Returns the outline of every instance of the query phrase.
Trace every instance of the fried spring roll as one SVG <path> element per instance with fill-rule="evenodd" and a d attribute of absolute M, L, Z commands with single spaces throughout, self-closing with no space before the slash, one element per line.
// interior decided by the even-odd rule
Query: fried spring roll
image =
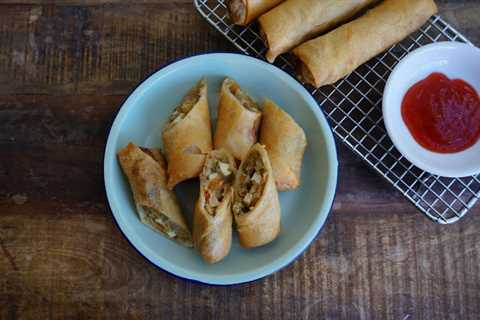
<path fill-rule="evenodd" d="M 261 246 L 269 243 L 275 239 L 278 235 L 280 230 L 280 204 L 269 159 L 265 147 L 259 144 L 255 144 L 250 150 L 245 159 L 243 160 L 237 173 L 234 185 L 234 202 L 232 206 L 237 230 L 241 246 L 248 248 Z"/>
<path fill-rule="evenodd" d="M 138 214 L 140 218 L 141 222 L 168 238 L 188 247 L 192 247 L 192 237 L 181 211 L 174 193 L 166 188 L 166 165 L 162 155 L 158 149 L 151 149 L 141 148 L 130 142 L 125 148 L 121 149 L 118 153 L 118 158 L 121 166 L 129 182 Z"/>
<path fill-rule="evenodd" d="M 235 24 L 244 26 L 248 24 L 262 14 L 267 11 L 274 7 L 280 3 L 285 0 L 228 0 L 227 4 L 229 15 L 232 20 Z"/>
<path fill-rule="evenodd" d="M 295 189 L 299 186 L 300 182 L 301 169 L 302 161 L 307 142 L 305 134 L 303 130 L 290 115 L 277 106 L 273 101 L 266 99 L 263 106 L 263 111 L 262 124 L 260 134 L 260 143 L 265 145 L 271 164 L 278 192 Z"/>
<path fill-rule="evenodd" d="M 224 80 L 221 88 L 218 112 L 217 126 L 214 138 L 214 143 L 215 149 L 225 149 L 233 155 L 237 159 L 242 160 L 252 146 L 257 142 L 259 125 L 261 120 L 261 112 L 255 102 L 247 94 L 242 91 L 237 83 L 228 78 Z"/>
<path fill-rule="evenodd" d="M 400 41 L 419 28 L 437 11 L 437 7 L 433 0 L 385 0 L 378 6 L 370 10 L 363 16 L 330 32 L 325 35 L 309 41 L 292 50 L 300 61 L 298 68 L 299 76 L 306 82 L 318 87 L 333 83 L 347 75 L 358 67 L 394 44 Z"/>
<path fill-rule="evenodd" d="M 287 0 L 263 15 L 258 19 L 260 26 L 261 33 L 268 47 L 266 57 L 268 61 L 273 62 L 277 56 L 290 50 L 303 42 L 312 38 L 336 26 L 352 17 L 364 8 L 380 0 Z"/>
<path fill-rule="evenodd" d="M 196 204 L 193 219 L 193 233 L 194 245 L 200 253 L 204 260 L 210 263 L 215 263 L 223 259 L 230 251 L 232 235 L 232 219 L 231 205 L 233 197 L 233 185 L 236 169 L 235 159 L 229 153 L 224 150 L 214 150 L 209 153 L 206 158 L 203 170 L 200 176 L 200 194 Z"/>
<path fill-rule="evenodd" d="M 173 112 L 170 117 L 162 132 L 162 137 L 168 164 L 168 180 L 167 187 L 171 190 L 178 183 L 191 178 L 197 177 L 201 173 L 205 158 L 205 153 L 209 152 L 212 148 L 212 138 L 210 118 L 207 96 L 207 83 L 203 78 L 197 85 L 190 90 L 181 103 Z"/>

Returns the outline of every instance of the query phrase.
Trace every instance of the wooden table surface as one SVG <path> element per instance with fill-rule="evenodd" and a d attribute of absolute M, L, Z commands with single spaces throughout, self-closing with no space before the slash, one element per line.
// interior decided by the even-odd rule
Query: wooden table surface
<path fill-rule="evenodd" d="M 325 228 L 311 246 L 292 264 L 271 276 L 249 284 L 227 287 L 210 287 L 178 279 L 154 267 L 130 246 L 115 224 L 107 203 L 103 183 L 103 153 L 108 131 L 122 101 L 131 89 L 155 69 L 176 58 L 202 52 L 235 50 L 197 14 L 190 0 L 122 1 L 90 0 L 80 1 L 2 0 L 0 7 L 0 319 L 78 319 L 82 318 L 143 319 L 257 319 L 479 319 L 480 310 L 480 205 L 459 222 L 448 226 L 438 225 L 427 219 L 387 183 L 339 143 L 340 176 L 337 198 Z M 476 0 L 438 0 L 442 16 L 470 38 L 475 44 L 480 45 L 480 3 Z"/>

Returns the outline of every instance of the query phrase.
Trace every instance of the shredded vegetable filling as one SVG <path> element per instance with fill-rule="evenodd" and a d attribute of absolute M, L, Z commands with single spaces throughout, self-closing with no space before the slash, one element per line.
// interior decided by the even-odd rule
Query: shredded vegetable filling
<path fill-rule="evenodd" d="M 245 93 L 240 89 L 238 85 L 228 78 L 226 81 L 227 81 L 230 91 L 241 104 L 247 109 L 254 112 L 258 112 L 259 108 L 257 104 Z"/>
<path fill-rule="evenodd" d="M 179 106 L 175 108 L 173 112 L 170 116 L 168 121 L 171 127 L 172 126 L 184 119 L 190 111 L 195 105 L 198 101 L 200 97 L 201 82 L 190 91 L 184 98 Z"/>
<path fill-rule="evenodd" d="M 215 215 L 217 207 L 221 204 L 226 193 L 232 184 L 234 175 L 230 164 L 227 159 L 216 159 L 208 158 L 204 170 L 203 175 L 206 179 L 205 196 L 205 210 L 211 215 Z"/>
<path fill-rule="evenodd" d="M 267 177 L 267 172 L 263 162 L 258 153 L 254 152 L 249 155 L 244 164 L 242 169 L 239 173 L 240 184 L 237 190 L 236 189 L 235 201 L 233 205 L 233 210 L 235 214 L 244 214 L 250 211 L 255 207 L 263 192 Z"/>
<path fill-rule="evenodd" d="M 152 208 L 145 206 L 143 206 L 144 211 L 146 214 L 148 219 L 155 224 L 166 234 L 171 238 L 175 238 L 177 235 L 173 227 L 166 216 Z"/>

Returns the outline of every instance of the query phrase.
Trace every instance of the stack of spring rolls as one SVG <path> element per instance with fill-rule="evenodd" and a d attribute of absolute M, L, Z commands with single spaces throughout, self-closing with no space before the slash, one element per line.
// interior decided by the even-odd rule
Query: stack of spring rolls
<path fill-rule="evenodd" d="M 292 51 L 298 61 L 297 73 L 302 80 L 317 87 L 334 83 L 354 70 L 361 65 L 403 39 L 419 28 L 438 10 L 434 0 L 289 0 L 285 1 L 257 0 L 229 0 L 227 4 L 231 18 L 235 24 L 245 25 L 257 18 L 261 34 L 268 48 L 266 55 L 268 61 L 273 62 L 281 54 Z"/>
<path fill-rule="evenodd" d="M 130 185 L 137 212 L 142 222 L 166 237 L 188 247 L 194 246 L 206 262 L 213 263 L 219 262 L 228 255 L 231 245 L 233 223 L 236 228 L 241 246 L 247 248 L 263 246 L 274 240 L 280 232 L 280 205 L 278 191 L 292 190 L 300 186 L 301 165 L 307 143 L 304 131 L 290 116 L 271 100 L 265 99 L 262 109 L 233 79 L 228 78 L 223 81 L 220 92 L 216 130 L 213 138 L 207 95 L 207 82 L 203 79 L 190 90 L 171 114 L 162 131 L 165 159 L 160 149 L 143 148 L 131 143 L 118 152 L 118 159 Z M 200 179 L 199 194 L 193 214 L 193 227 L 191 231 L 182 212 L 173 188 L 183 181 L 196 177 Z"/>

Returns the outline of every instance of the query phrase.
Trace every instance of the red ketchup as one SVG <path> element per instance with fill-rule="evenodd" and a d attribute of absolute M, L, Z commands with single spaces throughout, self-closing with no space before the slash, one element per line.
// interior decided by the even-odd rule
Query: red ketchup
<path fill-rule="evenodd" d="M 453 153 L 462 151 L 474 145 L 480 137 L 480 98 L 475 89 L 465 81 L 458 79 L 452 80 L 440 73 L 432 73 L 431 75 L 417 83 L 409 89 L 403 100 L 401 110 L 403 119 L 409 130 L 416 141 L 425 148 L 431 151 L 441 153 Z"/>

